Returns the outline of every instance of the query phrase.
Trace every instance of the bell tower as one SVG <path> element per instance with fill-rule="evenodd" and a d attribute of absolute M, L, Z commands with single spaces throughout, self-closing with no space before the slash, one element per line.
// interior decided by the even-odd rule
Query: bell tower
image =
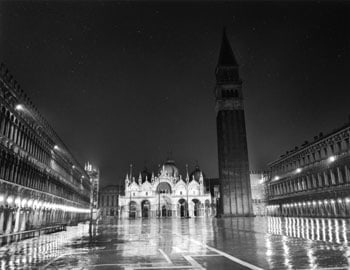
<path fill-rule="evenodd" d="M 220 187 L 220 192 L 219 215 L 224 216 L 253 216 L 252 206 L 247 143 L 242 90 L 242 82 L 239 75 L 239 67 L 227 37 L 225 28 L 224 28 L 219 58 L 215 73 L 216 77 L 215 97 L 216 99 L 216 114 L 218 152 Z"/>

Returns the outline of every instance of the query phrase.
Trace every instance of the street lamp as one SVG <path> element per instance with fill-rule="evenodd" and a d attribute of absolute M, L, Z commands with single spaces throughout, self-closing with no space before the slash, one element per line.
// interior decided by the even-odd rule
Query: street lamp
<path fill-rule="evenodd" d="M 336 159 L 336 157 L 334 156 L 330 156 L 328 159 L 330 163 L 335 161 Z"/>
<path fill-rule="evenodd" d="M 59 150 L 59 149 L 58 145 L 54 145 L 54 150 Z"/>
<path fill-rule="evenodd" d="M 19 111 L 23 111 L 24 110 L 24 106 L 22 104 L 18 104 L 15 106 L 15 110 Z"/>

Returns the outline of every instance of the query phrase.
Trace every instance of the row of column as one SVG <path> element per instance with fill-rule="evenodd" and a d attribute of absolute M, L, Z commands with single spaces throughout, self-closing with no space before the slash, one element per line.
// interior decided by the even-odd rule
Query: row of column
<path fill-rule="evenodd" d="M 14 233 L 45 227 L 51 226 L 57 224 L 67 224 L 76 223 L 83 220 L 88 218 L 88 214 L 82 213 L 66 212 L 59 209 L 35 209 L 16 207 L 0 207 L 0 234 L 9 234 Z"/>
<path fill-rule="evenodd" d="M 350 183 L 350 174 L 349 169 L 347 165 L 343 165 L 335 168 L 331 168 L 319 173 L 302 175 L 302 176 L 280 183 L 272 184 L 269 188 L 269 196 L 271 197 L 289 194 L 295 193 L 297 192 L 310 190 L 318 188 L 329 188 L 330 186 L 341 185 L 346 183 Z"/>
<path fill-rule="evenodd" d="M 158 210 L 158 206 L 153 208 L 146 209 L 138 208 L 134 210 L 127 206 L 118 209 L 118 216 L 124 218 L 133 217 L 137 218 L 138 217 L 171 217 L 169 216 L 178 217 L 187 216 L 187 210 L 185 205 L 173 205 L 173 207 L 165 207 L 161 206 Z M 188 209 L 188 216 L 192 217 L 199 216 L 212 216 L 212 211 L 211 207 L 207 207 L 201 206 L 197 208 L 194 206 Z M 145 211 L 147 211 L 147 215 L 145 215 Z"/>
<path fill-rule="evenodd" d="M 346 198 L 347 199 L 336 199 L 308 202 L 304 202 L 285 204 L 273 205 L 267 206 L 267 211 L 268 215 L 273 216 L 296 217 L 350 217 L 350 199 Z"/>

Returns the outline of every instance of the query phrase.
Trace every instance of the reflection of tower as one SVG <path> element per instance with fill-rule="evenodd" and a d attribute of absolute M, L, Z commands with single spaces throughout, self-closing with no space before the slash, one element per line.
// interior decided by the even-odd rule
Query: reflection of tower
<path fill-rule="evenodd" d="M 220 214 L 224 216 L 249 216 L 253 215 L 251 197 L 247 143 L 244 112 L 243 105 L 242 86 L 242 82 L 239 76 L 238 66 L 224 29 L 219 59 L 216 69 L 216 84 L 215 93 L 217 118 L 216 116 L 219 166 L 220 190 Z"/>

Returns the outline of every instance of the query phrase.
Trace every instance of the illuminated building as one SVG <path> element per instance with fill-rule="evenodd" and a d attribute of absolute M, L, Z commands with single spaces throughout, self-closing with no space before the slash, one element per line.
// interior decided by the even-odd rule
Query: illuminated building
<path fill-rule="evenodd" d="M 285 216 L 333 217 L 350 217 L 350 176 L 349 172 L 350 162 L 350 149 L 349 144 L 350 124 L 348 123 L 326 135 L 320 134 L 319 136 L 315 136 L 312 142 L 305 142 L 300 148 L 296 147 L 269 165 L 271 171 L 267 185 L 268 189 L 268 215 Z"/>
<path fill-rule="evenodd" d="M 75 223 L 87 219 L 89 215 L 90 195 L 90 183 L 89 178 L 84 169 L 76 160 L 62 141 L 38 111 L 5 67 L 1 64 L 0 69 L 0 234 L 9 234 L 36 228 L 49 226 L 59 223 Z"/>
<path fill-rule="evenodd" d="M 137 181 L 132 175 L 132 173 L 127 174 L 125 181 L 125 195 L 119 197 L 119 209 L 121 217 L 168 217 L 207 216 L 211 215 L 211 197 L 210 193 L 205 191 L 203 172 L 197 167 L 190 175 L 186 171 L 186 177 L 183 179 L 173 160 L 167 160 L 160 169 L 157 175 L 149 173 L 146 169 L 140 173 Z"/>
<path fill-rule="evenodd" d="M 266 172 L 255 171 L 251 171 L 250 174 L 250 182 L 251 186 L 252 202 L 253 212 L 255 216 L 265 216 L 266 214 L 266 187 L 265 183 L 267 180 L 267 176 L 268 176 Z"/>

